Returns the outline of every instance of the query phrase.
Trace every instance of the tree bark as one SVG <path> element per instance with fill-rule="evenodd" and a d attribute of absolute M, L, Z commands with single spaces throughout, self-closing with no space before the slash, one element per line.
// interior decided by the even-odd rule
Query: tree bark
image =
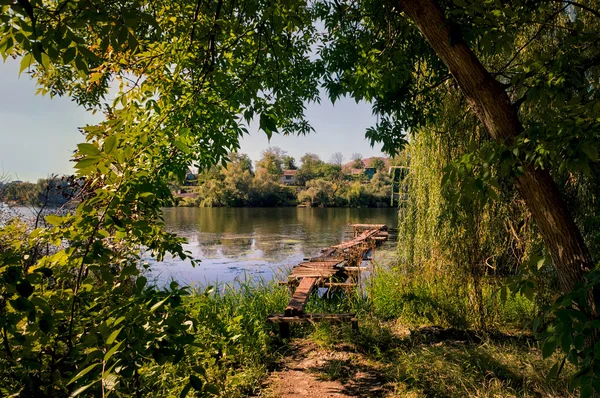
<path fill-rule="evenodd" d="M 518 115 L 502 85 L 490 75 L 466 43 L 452 31 L 441 9 L 434 0 L 399 0 L 400 9 L 412 20 L 436 53 L 447 66 L 481 123 L 486 127 L 493 139 L 508 146 L 512 145 L 522 128 Z M 572 290 L 575 284 L 583 279 L 585 275 L 593 266 L 591 256 L 575 223 L 555 183 L 547 170 L 536 169 L 528 164 L 523 175 L 516 178 L 516 185 L 519 192 L 524 199 L 536 222 L 546 245 L 550 252 L 557 271 L 560 288 L 565 293 Z"/>

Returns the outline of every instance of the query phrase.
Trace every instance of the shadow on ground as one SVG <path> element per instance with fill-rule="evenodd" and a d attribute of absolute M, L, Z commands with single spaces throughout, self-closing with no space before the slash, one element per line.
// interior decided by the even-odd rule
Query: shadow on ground
<path fill-rule="evenodd" d="M 461 397 L 467 396 L 488 397 L 575 397 L 567 388 L 566 372 L 556 381 L 546 381 L 546 375 L 557 359 L 543 359 L 536 343 L 531 336 L 503 333 L 485 334 L 473 331 L 433 326 L 399 330 L 395 325 L 372 321 L 361 322 L 360 330 L 356 335 L 348 328 L 326 326 L 326 330 L 319 332 L 318 328 L 309 338 L 295 339 L 288 345 L 280 363 L 276 367 L 277 382 L 282 386 L 280 397 L 304 396 L 355 397 Z"/>

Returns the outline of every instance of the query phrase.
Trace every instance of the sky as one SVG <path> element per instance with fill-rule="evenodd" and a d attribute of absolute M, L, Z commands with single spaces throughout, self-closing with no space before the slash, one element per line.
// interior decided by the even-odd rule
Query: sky
<path fill-rule="evenodd" d="M 34 181 L 52 174 L 69 174 L 73 172 L 70 157 L 77 144 L 85 140 L 77 128 L 100 121 L 101 115 L 92 115 L 67 98 L 35 96 L 36 85 L 25 73 L 18 77 L 19 61 L 10 58 L 4 63 L 0 62 L 0 176 L 11 180 Z M 254 123 L 249 133 L 241 139 L 241 152 L 246 153 L 255 161 L 260 159 L 261 152 L 269 146 L 278 146 L 299 161 L 300 157 L 307 152 L 315 153 L 327 162 L 334 152 L 343 152 L 345 161 L 349 161 L 352 153 L 361 153 L 364 157 L 381 156 L 380 146 L 371 147 L 365 136 L 365 130 L 376 122 L 369 105 L 364 103 L 357 104 L 351 99 L 338 100 L 334 107 L 324 95 L 321 104 L 309 104 L 305 113 L 315 132 L 306 136 L 282 136 L 275 133 L 269 142 L 265 133 L 258 130 Z"/>

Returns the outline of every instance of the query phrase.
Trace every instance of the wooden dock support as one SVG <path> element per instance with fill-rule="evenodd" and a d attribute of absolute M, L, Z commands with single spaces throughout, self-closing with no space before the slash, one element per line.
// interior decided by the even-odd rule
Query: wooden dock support
<path fill-rule="evenodd" d="M 383 224 L 352 224 L 353 238 L 349 240 L 322 250 L 319 256 L 304 259 L 304 261 L 293 268 L 287 282 L 279 282 L 287 285 L 292 292 L 292 296 L 284 314 L 273 314 L 266 318 L 268 322 L 279 324 L 281 338 L 290 338 L 290 323 L 327 321 L 334 322 L 350 322 L 353 331 L 358 332 L 358 321 L 354 314 L 305 314 L 304 310 L 312 291 L 319 287 L 327 289 L 327 292 L 337 287 L 350 288 L 357 287 L 361 273 L 373 268 L 361 266 L 362 261 L 368 260 L 367 256 L 372 253 L 375 247 L 387 239 L 389 235 L 387 226 Z"/>

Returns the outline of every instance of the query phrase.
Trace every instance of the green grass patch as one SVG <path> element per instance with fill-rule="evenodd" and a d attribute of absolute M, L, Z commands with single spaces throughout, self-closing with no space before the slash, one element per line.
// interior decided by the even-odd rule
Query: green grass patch
<path fill-rule="evenodd" d="M 282 312 L 288 302 L 288 290 L 273 283 L 254 280 L 196 290 L 184 303 L 197 322 L 194 341 L 188 355 L 175 365 L 166 364 L 142 368 L 143 373 L 155 382 L 147 387 L 155 397 L 178 396 L 191 377 L 197 377 L 206 392 L 217 391 L 220 396 L 239 397 L 255 394 L 259 391 L 261 383 L 267 374 L 270 365 L 276 360 L 282 345 L 278 338 L 276 326 L 266 322 L 267 315 L 274 312 Z"/>

